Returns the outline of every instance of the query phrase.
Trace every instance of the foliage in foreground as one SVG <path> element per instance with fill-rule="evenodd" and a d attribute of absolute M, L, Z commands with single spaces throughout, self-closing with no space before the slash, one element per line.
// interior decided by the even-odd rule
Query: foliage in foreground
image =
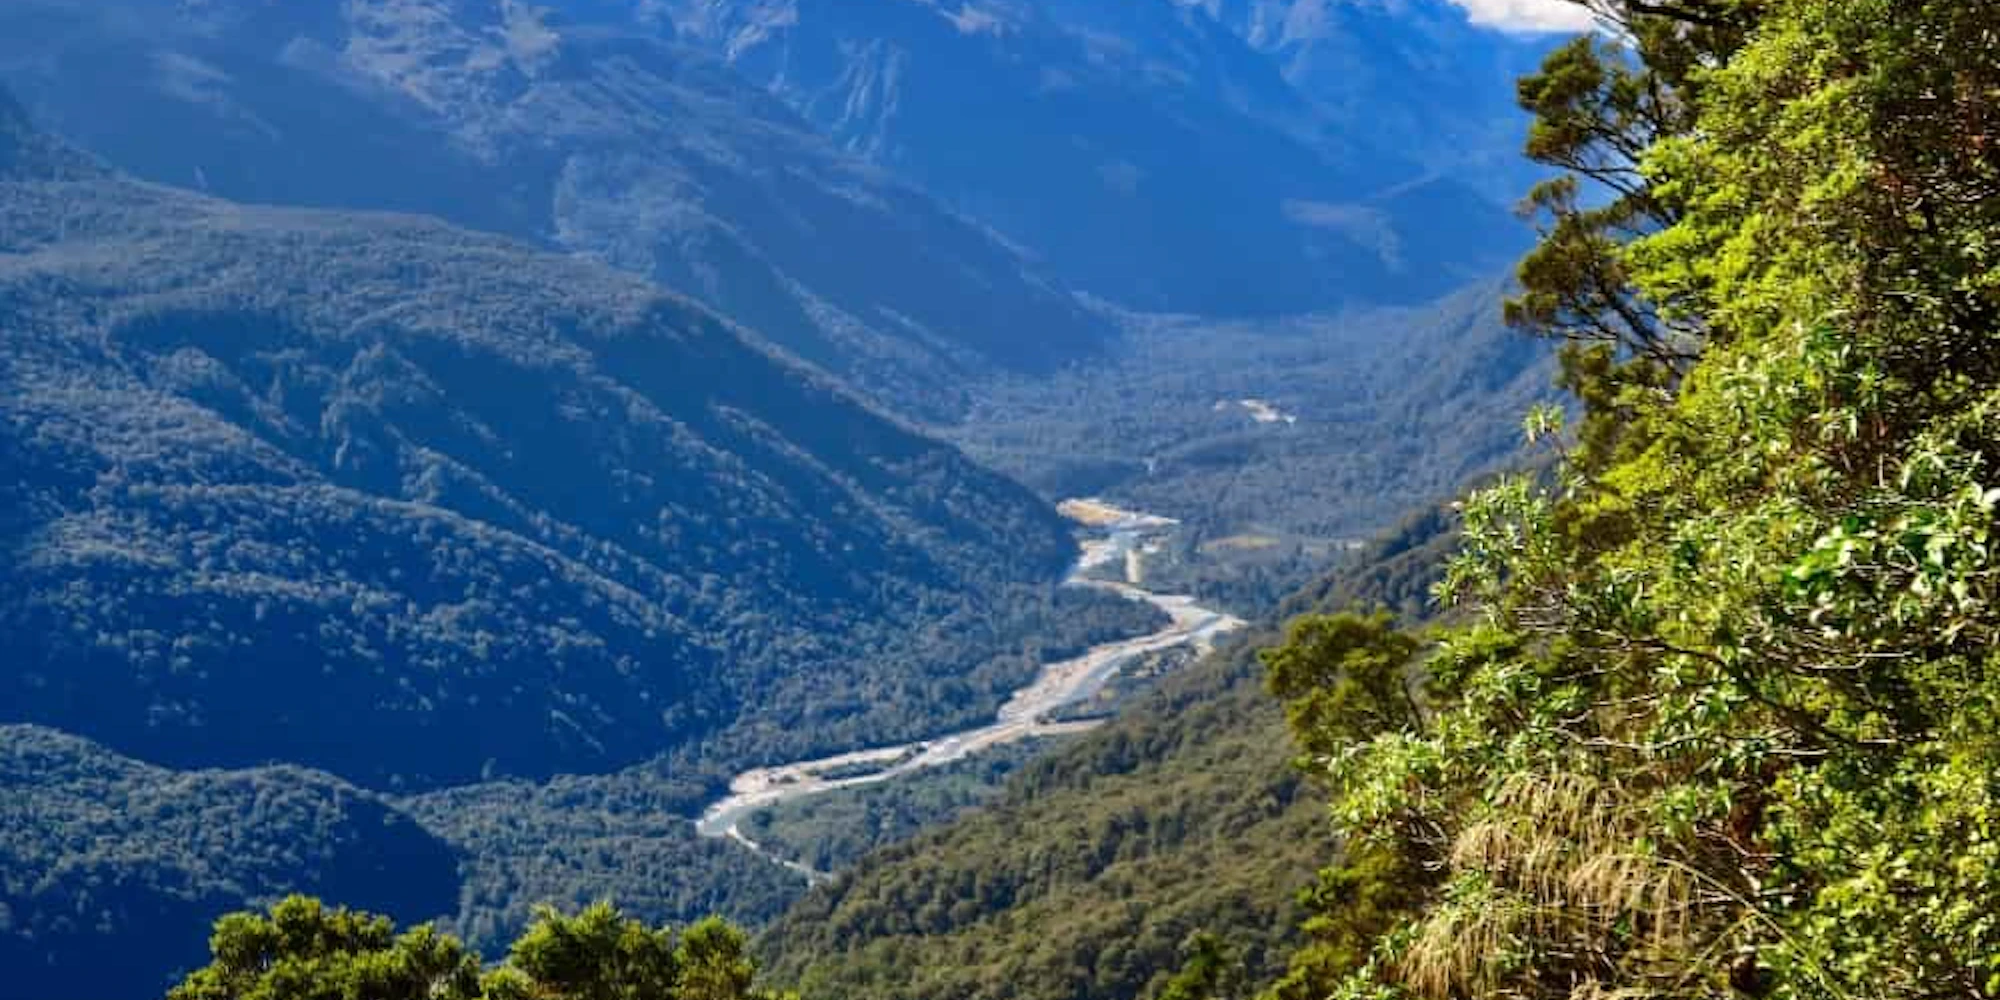
<path fill-rule="evenodd" d="M 678 933 L 648 927 L 601 903 L 572 917 L 547 909 L 513 946 L 506 963 L 490 972 L 456 939 L 426 924 L 398 934 L 389 918 L 329 907 L 312 898 L 294 895 L 263 913 L 237 913 L 218 921 L 211 942 L 213 961 L 170 992 L 169 1000 L 657 1000 L 781 1000 L 757 988 L 744 934 L 718 919 L 703 920 Z"/>
<path fill-rule="evenodd" d="M 1276 644 L 1282 633 L 1271 623 L 1161 683 L 1104 727 L 1022 768 L 990 805 L 863 859 L 847 874 L 808 896 L 759 940 L 776 981 L 797 987 L 807 1000 L 1108 1000 L 1216 994 L 1268 981 L 1282 971 L 1311 905 L 1335 899 L 1345 886 L 1314 884 L 1314 873 L 1334 842 L 1324 822 L 1323 792 L 1297 773 L 1281 707 L 1263 692 L 1252 644 Z M 1362 605 L 1420 617 L 1454 543 L 1456 519 L 1436 508 L 1412 518 L 1314 587 L 1292 597 L 1271 622 L 1310 610 Z M 1307 926 L 1312 933 L 1335 932 L 1345 910 Z"/>
<path fill-rule="evenodd" d="M 1579 39 L 1521 88 L 1537 119 L 1530 152 L 1574 173 L 1537 191 L 1547 237 L 1523 267 L 1516 323 L 1569 340 L 1565 380 L 1585 405 L 1573 438 L 1552 411 L 1530 417 L 1530 435 L 1566 441 L 1556 477 L 1505 481 L 1466 503 L 1463 552 L 1441 591 L 1480 613 L 1427 659 L 1380 618 L 1310 622 L 1267 661 L 1315 767 L 1329 777 L 1348 858 L 1327 873 L 1338 906 L 1386 901 L 1387 917 L 1361 949 L 1323 933 L 1301 953 L 1281 997 L 1991 997 L 2000 994 L 2000 636 L 2000 265 L 2000 6 L 1985 0 L 1591 0 L 1624 29 L 1626 47 Z M 1586 202 L 1579 176 L 1616 193 L 1612 201 Z M 1402 869 L 1408 878 L 1368 878 L 1361 865 Z"/>

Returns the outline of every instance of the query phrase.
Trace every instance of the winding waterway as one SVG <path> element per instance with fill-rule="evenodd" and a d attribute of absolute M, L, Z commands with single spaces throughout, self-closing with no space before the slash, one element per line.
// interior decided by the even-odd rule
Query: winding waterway
<path fill-rule="evenodd" d="M 729 795 L 709 806 L 696 825 L 704 837 L 728 838 L 812 880 L 823 874 L 773 854 L 742 834 L 741 822 L 755 811 L 795 799 L 894 780 L 919 771 L 948 764 L 990 748 L 1034 738 L 1081 732 L 1100 724 L 1101 720 L 1058 722 L 1052 717 L 1061 709 L 1095 696 L 1114 676 L 1140 656 L 1188 645 L 1205 652 L 1219 637 L 1244 626 L 1242 619 L 1199 605 L 1193 597 L 1152 593 L 1141 586 L 1139 553 L 1147 542 L 1172 529 L 1177 522 L 1092 501 L 1073 501 L 1062 505 L 1063 514 L 1103 535 L 1086 541 L 1079 561 L 1065 585 L 1096 589 L 1155 605 L 1172 619 L 1168 625 L 1154 634 L 1096 646 L 1077 658 L 1044 665 L 1035 680 L 1014 692 L 990 724 L 923 741 L 883 747 L 746 771 L 732 779 Z M 1099 572 L 1110 565 L 1123 569 L 1123 581 L 1098 579 Z"/>

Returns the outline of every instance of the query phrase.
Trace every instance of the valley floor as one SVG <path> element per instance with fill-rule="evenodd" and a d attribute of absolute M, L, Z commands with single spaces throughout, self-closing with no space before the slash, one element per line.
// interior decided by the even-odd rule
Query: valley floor
<path fill-rule="evenodd" d="M 1126 510 L 1098 500 L 1073 500 L 1061 505 L 1063 514 L 1081 525 L 1105 531 L 1105 537 L 1088 541 L 1066 585 L 1102 591 L 1152 605 L 1169 616 L 1169 624 L 1153 634 L 1100 644 L 1079 657 L 1045 665 L 1032 683 L 1016 691 L 990 724 L 935 738 L 744 771 L 732 780 L 729 795 L 706 808 L 696 828 L 703 837 L 726 838 L 816 881 L 826 874 L 770 852 L 743 833 L 742 822 L 756 812 L 810 796 L 886 782 L 960 761 L 986 750 L 1020 742 L 1081 732 L 1096 727 L 1102 720 L 1061 720 L 1058 712 L 1093 697 L 1124 668 L 1149 654 L 1186 647 L 1205 654 L 1220 637 L 1245 627 L 1243 619 L 1203 606 L 1192 596 L 1154 593 L 1139 586 L 1139 560 L 1130 558 L 1161 533 L 1177 526 L 1172 519 Z M 1108 568 L 1123 574 L 1123 579 L 1104 579 L 1099 575 Z"/>

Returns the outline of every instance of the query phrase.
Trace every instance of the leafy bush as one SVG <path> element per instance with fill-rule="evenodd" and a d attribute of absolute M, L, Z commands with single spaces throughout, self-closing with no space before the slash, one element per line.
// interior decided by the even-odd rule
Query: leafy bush
<path fill-rule="evenodd" d="M 510 950 L 506 964 L 489 972 L 456 940 L 426 924 L 398 934 L 389 918 L 329 907 L 314 899 L 293 895 L 262 913 L 234 913 L 218 921 L 210 944 L 214 960 L 168 993 L 169 1000 L 296 1000 L 309 997 L 349 1000 L 728 1000 L 778 1000 L 755 986 L 755 970 L 741 932 L 718 920 L 702 921 L 679 932 L 650 928 L 601 903 L 572 916 L 546 909 Z"/>

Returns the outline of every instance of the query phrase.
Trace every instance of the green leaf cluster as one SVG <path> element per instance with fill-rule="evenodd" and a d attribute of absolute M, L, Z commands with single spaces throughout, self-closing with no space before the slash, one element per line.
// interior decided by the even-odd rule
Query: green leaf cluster
<path fill-rule="evenodd" d="M 806 897 L 758 941 L 775 978 L 811 1000 L 870 997 L 880 1000 L 1116 1000 L 1168 996 L 1238 996 L 1297 967 L 1298 1000 L 1310 997 L 1316 969 L 1352 967 L 1339 950 L 1363 956 L 1382 927 L 1407 908 L 1409 869 L 1394 855 L 1358 860 L 1351 879 L 1315 879 L 1323 858 L 1339 846 L 1324 820 L 1324 791 L 1299 773 L 1282 707 L 1268 695 L 1254 649 L 1282 643 L 1281 618 L 1348 607 L 1385 607 L 1415 619 L 1432 606 L 1428 594 L 1455 542 L 1457 518 L 1444 508 L 1422 510 L 1285 605 L 1248 637 L 1163 680 L 1141 700 L 1097 730 L 1017 770 L 998 797 L 947 824 L 868 855 L 845 874 Z"/>
<path fill-rule="evenodd" d="M 1462 551 L 1440 591 L 1477 615 L 1420 653 L 1378 619 L 1307 623 L 1266 660 L 1313 766 L 1331 777 L 1345 858 L 1326 878 L 1351 887 L 1361 861 L 1407 865 L 1399 911 L 1343 962 L 1305 964 L 1291 995 L 1366 997 L 1992 997 L 2000 989 L 2000 571 L 2000 260 L 2000 4 L 1956 0 L 1590 0 L 1616 34 L 1563 48 L 1520 92 L 1537 119 L 1529 152 L 1569 171 L 1531 199 L 1548 221 L 1509 318 L 1568 342 L 1563 378 L 1584 405 L 1573 437 L 1543 413 L 1528 428 L 1561 452 L 1552 476 L 1508 478 L 1466 500 Z M 1417 704 L 1388 713 L 1383 679 L 1394 677 Z"/>
<path fill-rule="evenodd" d="M 570 917 L 548 908 L 512 947 L 506 964 L 488 972 L 462 943 L 427 924 L 399 933 L 388 918 L 325 905 L 310 897 L 292 896 L 261 913 L 243 912 L 220 919 L 211 940 L 212 962 L 169 992 L 169 1000 L 781 1000 L 755 986 L 756 973 L 742 932 L 715 918 L 695 924 L 678 933 L 648 927 L 602 903 Z"/>

